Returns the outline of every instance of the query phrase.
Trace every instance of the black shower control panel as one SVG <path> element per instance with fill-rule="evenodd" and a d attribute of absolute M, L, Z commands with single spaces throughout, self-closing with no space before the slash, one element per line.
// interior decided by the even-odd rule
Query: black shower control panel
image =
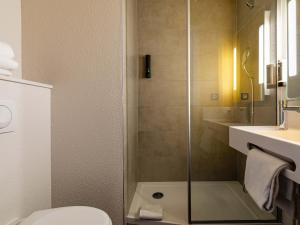
<path fill-rule="evenodd" d="M 151 77 L 151 55 L 145 55 L 145 78 L 150 79 Z"/>

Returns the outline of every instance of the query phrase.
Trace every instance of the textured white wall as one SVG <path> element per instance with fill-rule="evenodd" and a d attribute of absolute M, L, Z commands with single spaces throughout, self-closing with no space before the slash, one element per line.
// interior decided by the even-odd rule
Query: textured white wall
<path fill-rule="evenodd" d="M 0 41 L 3 41 L 8 43 L 12 46 L 14 50 L 16 55 L 16 59 L 20 65 L 19 69 L 13 74 L 17 77 L 22 77 L 21 68 L 21 0 L 0 0 Z"/>
<path fill-rule="evenodd" d="M 53 206 L 84 205 L 93 206 L 107 211 L 112 218 L 114 225 L 122 225 L 123 217 L 123 141 L 122 126 L 123 122 L 122 103 L 122 53 L 121 49 L 122 39 L 121 19 L 122 13 L 122 0 L 22 0 L 23 51 L 23 75 L 27 79 L 54 84 L 52 100 L 52 170 Z"/>
<path fill-rule="evenodd" d="M 48 209 L 51 205 L 51 165 L 50 110 L 50 89 L 26 85 L 0 80 L 0 99 L 14 102 L 16 110 L 12 116 L 16 122 L 16 131 L 12 133 L 0 134 L 0 202 L 0 224 L 5 225 L 14 220 L 26 217 L 34 211 L 42 209 Z"/>

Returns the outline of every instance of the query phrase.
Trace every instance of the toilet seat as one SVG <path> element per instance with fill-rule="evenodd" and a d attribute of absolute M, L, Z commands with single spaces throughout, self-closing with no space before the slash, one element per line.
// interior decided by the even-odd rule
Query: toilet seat
<path fill-rule="evenodd" d="M 112 225 L 111 219 L 106 213 L 101 210 L 94 208 L 77 206 L 79 207 L 68 207 L 53 209 L 38 211 L 34 213 L 30 216 L 21 222 L 20 225 Z"/>

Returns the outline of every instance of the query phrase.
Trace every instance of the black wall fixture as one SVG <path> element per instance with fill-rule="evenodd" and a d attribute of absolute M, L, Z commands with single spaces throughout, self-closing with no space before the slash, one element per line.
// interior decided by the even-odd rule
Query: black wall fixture
<path fill-rule="evenodd" d="M 145 78 L 150 79 L 151 77 L 151 55 L 145 55 Z"/>

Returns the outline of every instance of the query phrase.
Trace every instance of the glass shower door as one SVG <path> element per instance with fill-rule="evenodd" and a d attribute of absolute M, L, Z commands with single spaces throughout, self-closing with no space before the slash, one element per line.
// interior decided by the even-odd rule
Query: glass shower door
<path fill-rule="evenodd" d="M 190 52 L 189 56 L 190 68 L 189 78 L 190 100 L 189 108 L 190 124 L 189 145 L 190 149 L 189 174 L 189 217 L 190 223 L 206 223 L 273 222 L 277 220 L 277 214 L 271 214 L 261 211 L 243 188 L 243 177 L 245 166 L 245 157 L 229 146 L 229 125 L 276 125 L 276 88 L 265 85 L 266 69 L 267 65 L 276 63 L 276 0 L 247 1 L 243 0 L 189 0 L 189 18 Z"/>

